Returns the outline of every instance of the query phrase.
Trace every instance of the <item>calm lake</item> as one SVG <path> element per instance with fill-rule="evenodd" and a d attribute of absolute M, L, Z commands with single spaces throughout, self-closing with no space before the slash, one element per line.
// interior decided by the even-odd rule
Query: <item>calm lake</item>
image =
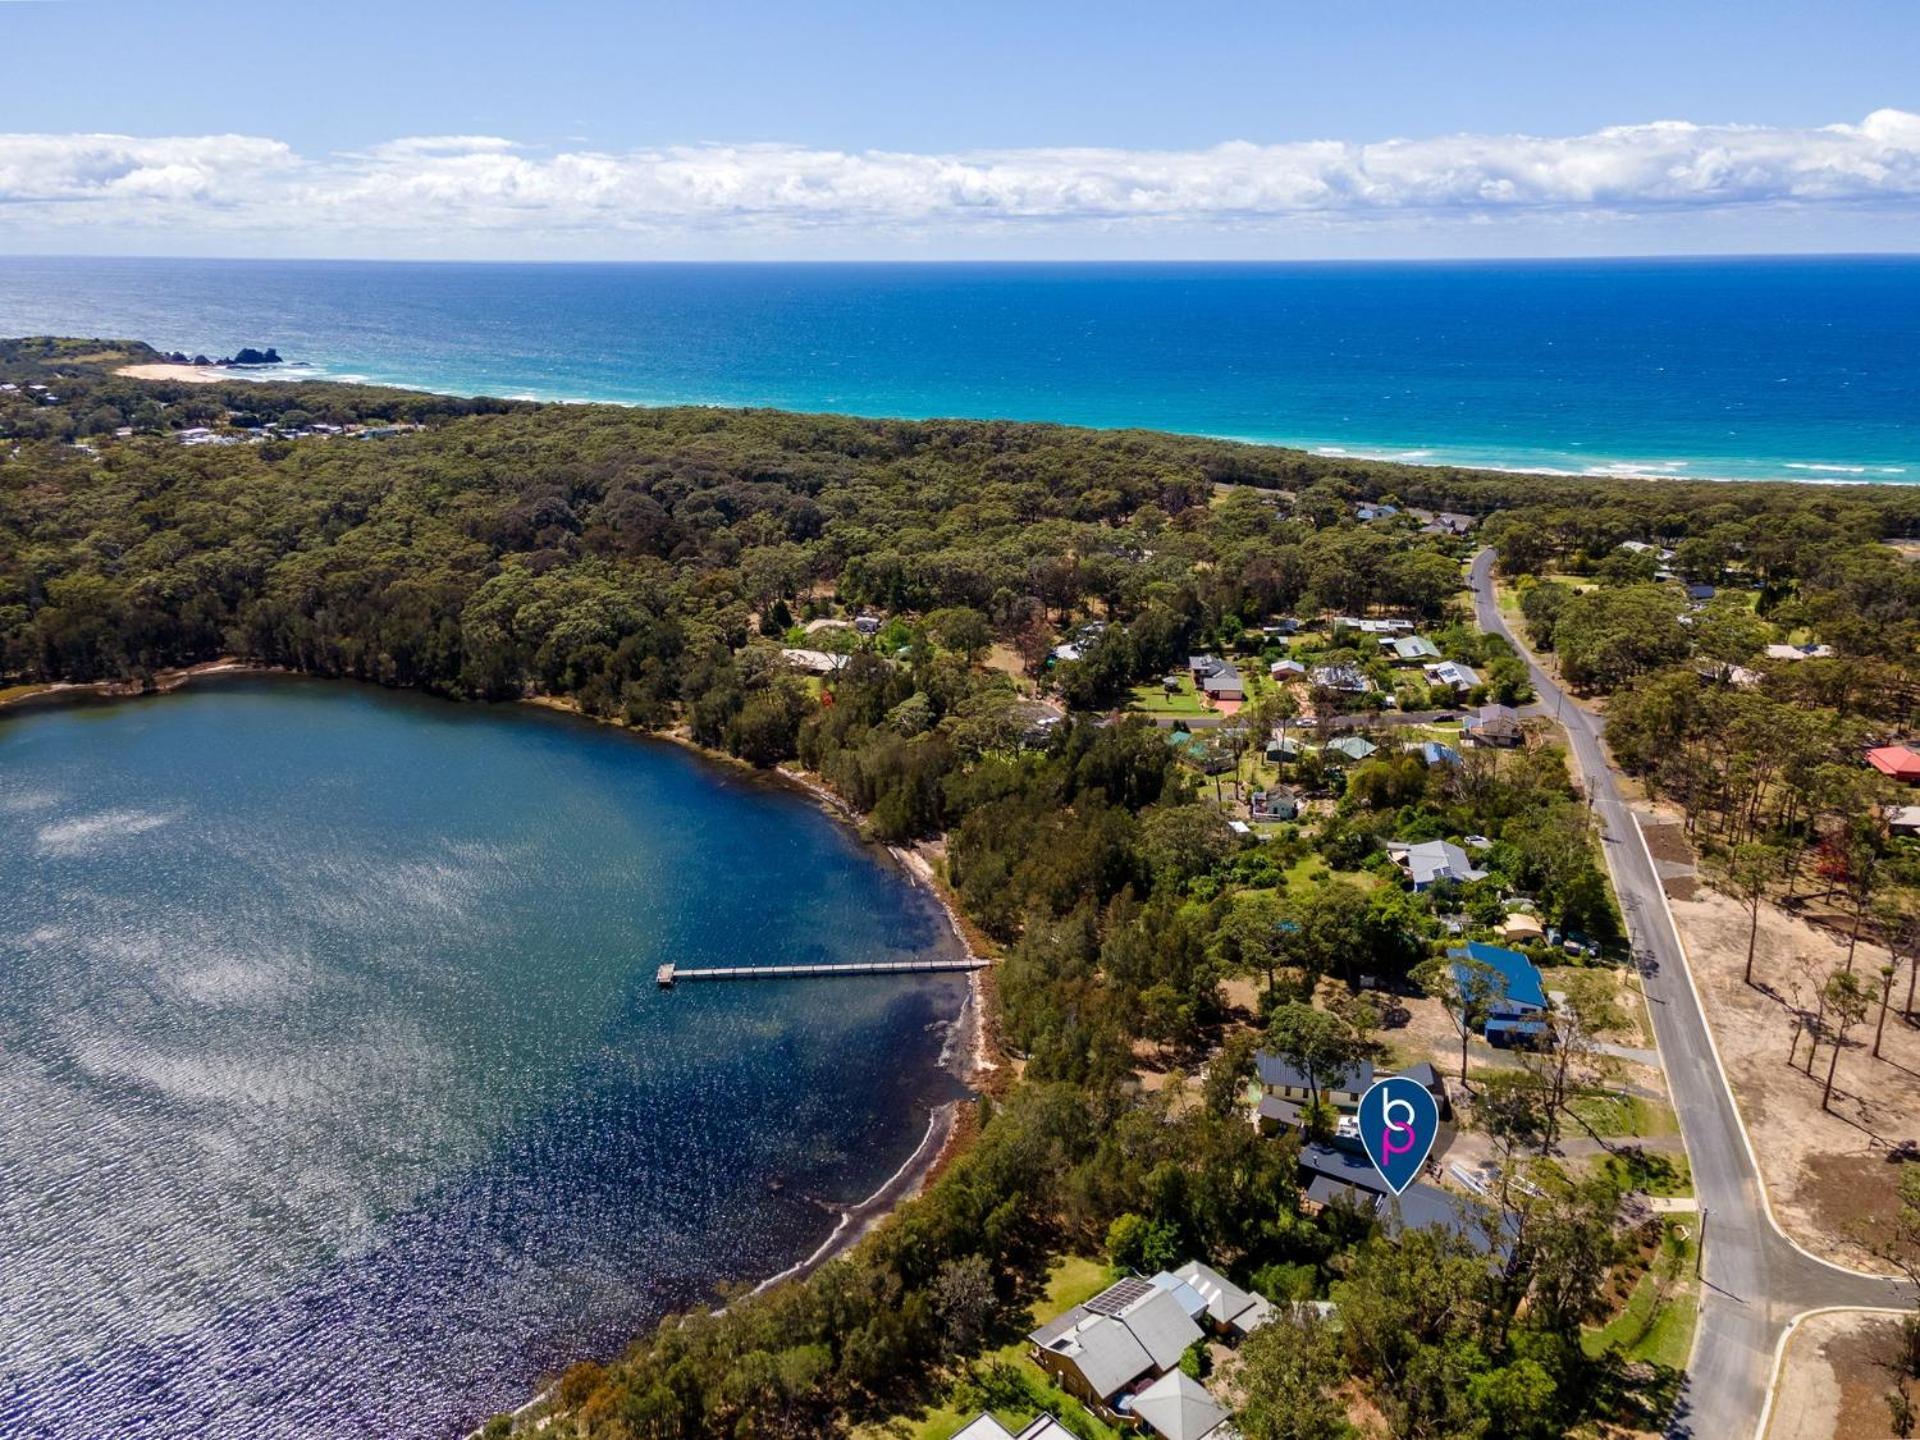
<path fill-rule="evenodd" d="M 959 977 L 761 982 L 654 989 L 656 965 L 896 959 L 948 952 L 953 940 L 934 901 L 799 794 L 719 769 L 673 747 L 527 709 L 466 707 L 326 681 L 223 679 L 154 701 L 22 709 L 0 718 L 0 1435 L 17 1436 L 444 1437 L 525 1399 L 540 1379 L 582 1355 L 608 1356 L 667 1309 L 707 1300 L 720 1282 L 759 1280 L 801 1259 L 915 1150 L 934 1105 L 958 1093 L 939 1058 L 965 989 Z"/>

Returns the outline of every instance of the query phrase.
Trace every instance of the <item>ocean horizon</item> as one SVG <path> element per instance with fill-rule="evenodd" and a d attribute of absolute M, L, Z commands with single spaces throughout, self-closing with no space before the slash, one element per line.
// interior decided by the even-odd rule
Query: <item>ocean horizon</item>
<path fill-rule="evenodd" d="M 14 258 L 0 261 L 0 332 L 113 336 L 217 356 L 245 345 L 276 346 L 301 376 L 542 401 L 763 407 L 893 418 L 1000 419 L 1170 431 L 1364 458 L 1574 475 L 1882 483 L 1920 481 L 1920 257 L 1858 255 L 1607 260 L 1288 262 L 439 262 Z"/>

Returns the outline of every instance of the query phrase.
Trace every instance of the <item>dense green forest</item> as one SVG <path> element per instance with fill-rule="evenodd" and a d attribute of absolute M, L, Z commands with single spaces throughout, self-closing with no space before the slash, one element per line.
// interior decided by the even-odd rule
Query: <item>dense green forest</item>
<path fill-rule="evenodd" d="M 1262 1342 L 1256 1393 L 1291 1398 L 1242 1417 L 1248 1440 L 1347 1434 L 1334 1392 L 1353 1379 L 1397 1436 L 1551 1437 L 1599 1416 L 1635 1423 L 1656 1412 L 1662 1383 L 1578 1341 L 1631 1242 L 1618 1231 L 1619 1180 L 1574 1177 L 1505 1194 L 1496 1264 L 1445 1231 L 1390 1238 L 1338 1209 L 1310 1216 L 1301 1204 L 1294 1140 L 1261 1139 L 1239 1108 L 1253 1048 L 1246 1030 L 1223 1038 L 1222 979 L 1257 975 L 1270 1043 L 1364 1056 L 1375 1018 L 1350 993 L 1362 968 L 1404 984 L 1445 941 L 1433 905 L 1398 888 L 1289 880 L 1312 863 L 1392 878 L 1383 842 L 1483 832 L 1494 876 L 1456 898 L 1478 922 L 1498 917 L 1497 886 L 1525 886 L 1554 920 L 1606 937 L 1615 923 L 1581 799 L 1551 744 L 1453 774 L 1386 753 L 1328 779 L 1329 819 L 1263 846 L 1239 840 L 1155 727 L 1113 713 L 1131 690 L 1209 647 L 1262 663 L 1275 616 L 1396 613 L 1440 629 L 1458 619 L 1462 561 L 1477 542 L 1423 528 L 1405 506 L 1476 516 L 1510 575 L 1530 574 L 1526 617 L 1595 688 L 1615 688 L 1626 755 L 1745 841 L 1756 827 L 1805 835 L 1830 798 L 1760 815 L 1710 740 L 1733 724 L 1762 744 L 1788 711 L 1838 765 L 1861 727 L 1898 728 L 1909 711 L 1920 585 L 1886 540 L 1920 532 L 1920 495 L 1885 489 L 1570 480 L 1395 466 L 1154 434 L 987 422 L 892 422 L 754 411 L 523 405 L 332 385 L 136 383 L 109 366 L 154 355 L 118 341 L 0 342 L 0 609 L 0 684 L 128 680 L 221 655 L 484 701 L 548 694 L 641 728 L 674 728 L 759 765 L 797 759 L 826 778 L 886 840 L 948 835 L 948 879 L 971 918 L 1000 946 L 998 1030 L 1024 1077 L 980 1102 L 978 1136 L 930 1189 L 841 1263 L 728 1308 L 674 1318 L 611 1365 L 581 1365 L 563 1380 L 557 1433 L 599 1437 L 818 1436 L 1016 1380 L 970 1360 L 1023 1329 L 1049 1256 L 1110 1246 L 1151 1263 L 1200 1254 L 1281 1299 L 1336 1298 L 1338 1335 L 1287 1318 L 1297 1343 Z M 1761 623 L 1686 624 L 1675 587 L 1613 560 L 1626 539 L 1672 548 L 1682 573 L 1759 586 Z M 1731 700 L 1697 665 L 1745 666 L 1770 636 L 1801 631 L 1834 650 Z M 1207 1071 L 1194 1106 L 1132 1083 L 1143 1043 Z M 826 687 L 782 663 L 783 643 L 851 645 Z M 873 611 L 882 626 L 870 640 L 804 639 L 805 622 Z M 1042 739 L 1028 733 L 1028 690 L 1041 675 L 1070 715 Z M 1049 649 L 1091 621 L 1080 657 L 1049 665 Z M 1362 498 L 1403 507 L 1385 522 L 1355 519 Z M 1497 674 L 1513 657 L 1483 646 L 1472 657 Z"/>

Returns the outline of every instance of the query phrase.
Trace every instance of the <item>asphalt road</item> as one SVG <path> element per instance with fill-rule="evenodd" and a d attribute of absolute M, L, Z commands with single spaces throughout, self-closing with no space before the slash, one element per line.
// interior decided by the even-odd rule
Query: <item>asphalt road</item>
<path fill-rule="evenodd" d="M 1555 715 L 1568 734 L 1600 823 L 1607 860 L 1641 967 L 1655 1030 L 1705 1219 L 1703 1303 L 1691 1361 L 1669 1435 L 1680 1437 L 1756 1436 L 1764 1412 L 1777 1344 L 1789 1320 L 1799 1312 L 1826 1307 L 1883 1307 L 1912 1302 L 1903 1285 L 1825 1264 L 1799 1249 L 1777 1229 L 1766 1209 L 1759 1177 L 1707 1028 L 1657 872 L 1600 741 L 1602 721 L 1563 693 L 1507 628 L 1493 597 L 1491 550 L 1477 553 L 1470 569 L 1476 614 L 1482 628 L 1506 637 L 1527 660 L 1542 712 Z"/>

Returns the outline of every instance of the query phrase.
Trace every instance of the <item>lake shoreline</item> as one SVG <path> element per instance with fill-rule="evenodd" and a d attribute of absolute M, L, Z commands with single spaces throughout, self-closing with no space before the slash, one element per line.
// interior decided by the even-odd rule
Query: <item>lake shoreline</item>
<path fill-rule="evenodd" d="M 642 731 L 610 717 L 590 716 L 566 698 L 536 694 L 514 702 L 627 732 L 637 738 L 671 743 L 733 773 L 803 794 L 836 823 L 852 829 L 865 847 L 882 852 L 912 887 L 925 890 L 946 918 L 954 941 L 966 956 L 991 962 L 990 948 L 975 938 L 929 857 L 919 851 L 876 843 L 860 832 L 862 815 L 813 773 L 783 766 L 768 771 L 701 745 L 684 732 Z M 802 1279 L 849 1251 L 952 1164 L 977 1132 L 963 1097 L 933 1105 L 920 1143 L 882 1184 L 862 1199 L 842 1207 L 834 1228 L 808 1256 L 756 1284 L 748 1294 L 757 1294 L 789 1280 Z M 342 679 L 222 656 L 199 664 L 156 672 L 146 684 L 106 681 L 24 685 L 0 694 L 0 711 L 43 704 L 125 701 L 175 693 L 200 680 L 223 677 L 274 676 L 305 679 Z M 1001 1073 L 992 1057 L 983 969 L 968 972 L 965 998 L 951 1021 L 939 1064 L 958 1084 L 973 1093 L 989 1086 Z M 544 1389 L 512 1413 L 517 1417 L 533 1412 L 550 1397 Z"/>

